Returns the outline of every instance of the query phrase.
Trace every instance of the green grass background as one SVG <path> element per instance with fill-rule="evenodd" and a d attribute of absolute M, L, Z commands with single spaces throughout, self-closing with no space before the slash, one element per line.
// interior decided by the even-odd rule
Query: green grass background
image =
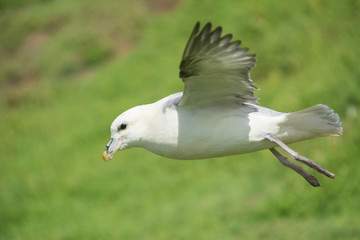
<path fill-rule="evenodd" d="M 230 1 L 105 0 L 101 1 L 39 0 L 20 1 L 2 0 L 0 6 L 0 239 L 360 239 L 360 144 L 359 115 L 360 93 L 359 1 L 333 1 L 317 0 L 295 1 Z M 139 148 L 118 152 L 112 161 L 105 163 L 100 156 L 110 136 L 109 127 L 114 118 L 123 111 L 134 106 L 152 102 L 183 89 L 182 81 L 178 77 L 178 67 L 183 49 L 194 24 L 197 20 L 223 26 L 225 34 L 230 32 L 254 53 L 258 54 L 257 66 L 252 70 L 252 77 L 261 90 L 256 93 L 262 105 L 280 111 L 294 111 L 320 103 L 327 104 L 338 112 L 343 123 L 344 136 L 316 139 L 291 145 L 300 153 L 313 159 L 337 175 L 335 181 L 310 170 L 320 181 L 323 187 L 313 188 L 298 175 L 283 166 L 267 151 L 201 161 L 178 161 L 162 158 Z"/>

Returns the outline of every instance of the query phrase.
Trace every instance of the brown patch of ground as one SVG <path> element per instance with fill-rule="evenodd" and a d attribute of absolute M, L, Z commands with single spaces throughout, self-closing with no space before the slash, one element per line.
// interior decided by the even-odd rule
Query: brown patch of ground
<path fill-rule="evenodd" d="M 175 8 L 179 0 L 147 0 L 148 6 L 151 11 L 160 12 L 165 12 L 170 11 L 174 8 Z"/>
<path fill-rule="evenodd" d="M 18 86 L 19 84 L 31 82 L 35 80 L 36 73 L 36 69 L 34 67 L 36 61 L 36 57 L 41 50 L 42 47 L 49 37 L 48 33 L 37 31 L 39 32 L 34 32 L 29 35 L 17 49 L 15 53 L 8 55 L 5 54 L 0 63 L 4 64 L 6 60 L 12 62 L 12 64 L 8 64 L 8 66 L 3 76 L 4 78 L 2 84 L 6 84 L 5 88 L 12 88 Z"/>

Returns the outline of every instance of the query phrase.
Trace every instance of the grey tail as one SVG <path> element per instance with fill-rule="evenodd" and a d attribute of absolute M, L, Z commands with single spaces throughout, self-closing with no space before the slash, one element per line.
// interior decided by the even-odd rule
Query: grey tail
<path fill-rule="evenodd" d="M 338 136 L 342 134 L 343 129 L 338 114 L 334 112 L 334 110 L 325 105 L 319 104 L 303 110 L 288 114 L 286 123 L 284 122 L 283 130 L 287 130 L 291 132 L 298 135 L 301 140 L 318 137 L 325 136 Z"/>

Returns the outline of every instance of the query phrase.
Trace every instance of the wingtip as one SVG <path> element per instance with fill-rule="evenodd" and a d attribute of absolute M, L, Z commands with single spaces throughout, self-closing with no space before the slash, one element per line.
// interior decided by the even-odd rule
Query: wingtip
<path fill-rule="evenodd" d="M 205 28 L 210 28 L 211 30 L 212 26 L 212 23 L 211 22 L 207 22 L 204 27 Z"/>
<path fill-rule="evenodd" d="M 197 21 L 195 25 L 193 30 L 193 34 L 197 34 L 199 32 L 200 28 L 200 21 Z"/>

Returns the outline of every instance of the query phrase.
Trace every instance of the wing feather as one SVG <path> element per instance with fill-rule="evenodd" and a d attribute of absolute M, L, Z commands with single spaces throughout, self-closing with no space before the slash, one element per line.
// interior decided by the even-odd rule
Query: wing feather
<path fill-rule="evenodd" d="M 212 31 L 212 24 L 207 22 L 200 32 L 200 23 L 197 22 L 192 32 L 185 48 L 180 66 L 180 76 L 185 84 L 183 96 L 178 106 L 189 106 L 198 107 L 228 104 L 244 105 L 244 103 L 257 103 L 257 99 L 254 95 L 255 86 L 250 77 L 250 71 L 255 65 L 255 54 L 248 54 L 249 48 L 240 48 L 241 44 L 241 40 L 232 41 L 232 34 L 227 34 L 221 37 L 222 31 L 222 27 L 217 27 Z"/>

